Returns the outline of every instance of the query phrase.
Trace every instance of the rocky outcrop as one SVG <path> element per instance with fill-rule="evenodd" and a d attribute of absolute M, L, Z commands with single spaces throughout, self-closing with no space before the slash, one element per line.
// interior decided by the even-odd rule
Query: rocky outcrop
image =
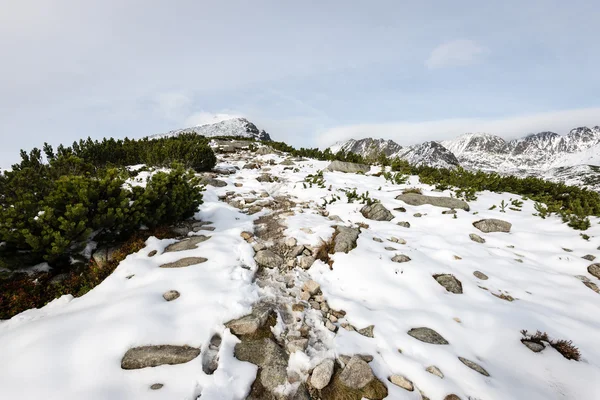
<path fill-rule="evenodd" d="M 366 173 L 370 171 L 370 165 L 360 164 L 347 162 L 337 161 L 337 160 L 330 163 L 326 170 L 329 171 L 334 171 L 348 173 Z"/>
<path fill-rule="evenodd" d="M 342 252 L 347 253 L 353 249 L 357 247 L 357 241 L 360 231 L 358 228 L 352 228 L 341 226 L 336 226 L 335 231 L 333 243 L 334 244 L 333 249 L 334 252 Z"/>
<path fill-rule="evenodd" d="M 509 233 L 512 226 L 512 224 L 506 221 L 501 220 L 497 219 L 483 219 L 473 223 L 473 226 L 485 233 L 502 232 Z"/>
<path fill-rule="evenodd" d="M 378 221 L 390 221 L 395 217 L 392 213 L 380 203 L 376 203 L 372 205 L 365 205 L 360 211 L 363 216 L 368 219 Z"/>
<path fill-rule="evenodd" d="M 121 368 L 127 370 L 138 369 L 163 365 L 173 365 L 186 363 L 197 357 L 200 353 L 200 349 L 188 346 L 160 345 L 155 346 L 148 346 L 136 347 L 128 350 L 121 361 Z"/>
<path fill-rule="evenodd" d="M 415 193 L 406 193 L 400 195 L 396 197 L 396 200 L 400 200 L 404 202 L 409 205 L 415 206 L 419 206 L 427 204 L 439 207 L 454 209 L 462 209 L 466 211 L 470 210 L 468 203 L 459 199 L 448 197 L 427 196 Z"/>

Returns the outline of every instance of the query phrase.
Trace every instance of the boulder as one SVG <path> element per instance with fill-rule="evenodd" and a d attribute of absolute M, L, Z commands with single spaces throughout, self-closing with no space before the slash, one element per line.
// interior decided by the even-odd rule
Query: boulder
<path fill-rule="evenodd" d="M 582 257 L 582 258 L 588 261 L 593 261 L 597 258 L 594 255 L 588 254 Z"/>
<path fill-rule="evenodd" d="M 317 294 L 320 290 L 320 285 L 315 281 L 313 280 L 309 280 L 305 282 L 303 286 L 303 290 L 313 296 Z"/>
<path fill-rule="evenodd" d="M 172 244 L 166 247 L 164 251 L 165 253 L 182 251 L 195 249 L 197 246 L 199 244 L 210 239 L 210 236 L 199 235 L 201 236 L 195 236 L 184 239 L 178 242 Z"/>
<path fill-rule="evenodd" d="M 450 343 L 447 340 L 434 330 L 426 327 L 421 327 L 417 328 L 413 328 L 406 333 L 412 337 L 426 343 L 440 345 L 446 345 Z"/>
<path fill-rule="evenodd" d="M 368 219 L 378 221 L 391 221 L 394 217 L 392 213 L 380 203 L 376 203 L 370 206 L 366 204 L 360 211 L 363 216 Z"/>
<path fill-rule="evenodd" d="M 540 352 L 545 349 L 545 345 L 543 343 L 535 342 L 527 340 L 522 340 L 521 342 L 528 348 L 532 351 L 536 353 Z"/>
<path fill-rule="evenodd" d="M 260 367 L 257 379 L 264 388 L 271 393 L 279 386 L 287 383 L 287 371 L 288 357 L 284 350 L 271 338 L 265 338 L 263 339 L 244 341 L 235 345 L 234 351 L 234 355 L 238 360 L 252 363 Z"/>
<path fill-rule="evenodd" d="M 356 173 L 360 172 L 363 173 L 367 173 L 371 170 L 369 165 L 361 164 L 347 162 L 337 161 L 337 160 L 330 163 L 326 170 L 329 171 L 335 171 L 347 173 Z"/>
<path fill-rule="evenodd" d="M 482 244 L 486 242 L 485 239 L 484 239 L 478 235 L 473 233 L 472 232 L 469 236 L 471 240 L 478 243 L 482 243 Z"/>
<path fill-rule="evenodd" d="M 255 179 L 259 182 L 265 182 L 270 183 L 274 181 L 273 177 L 271 175 L 267 174 L 262 174 Z"/>
<path fill-rule="evenodd" d="M 183 258 L 175 262 L 167 263 L 160 266 L 160 268 L 179 268 L 188 267 L 188 266 L 200 264 L 205 262 L 209 260 L 203 257 L 186 257 L 188 258 Z"/>
<path fill-rule="evenodd" d="M 397 225 L 405 228 L 410 228 L 410 226 L 411 226 L 409 222 L 405 221 L 401 221 L 397 223 Z"/>
<path fill-rule="evenodd" d="M 481 280 L 488 280 L 488 276 L 483 273 L 479 271 L 474 271 L 473 274 L 476 277 Z"/>
<path fill-rule="evenodd" d="M 118 247 L 109 247 L 107 248 L 102 248 L 97 250 L 93 253 L 92 257 L 98 267 L 102 268 L 108 265 L 112 261 L 114 260 L 115 255 L 118 250 Z"/>
<path fill-rule="evenodd" d="M 462 357 L 458 357 L 461 362 L 468 367 L 485 376 L 488 377 L 490 376 L 488 372 L 482 367 L 478 364 Z"/>
<path fill-rule="evenodd" d="M 252 313 L 237 319 L 228 322 L 224 325 L 230 329 L 233 334 L 238 335 L 252 335 L 259 329 L 265 325 L 270 314 L 270 310 L 268 308 L 258 306 L 253 309 Z"/>
<path fill-rule="evenodd" d="M 169 290 L 163 294 L 163 298 L 167 301 L 172 301 L 180 297 L 180 293 L 178 291 L 174 290 Z"/>
<path fill-rule="evenodd" d="M 319 364 L 313 371 L 310 379 L 310 383 L 314 389 L 320 390 L 327 386 L 331 380 L 334 370 L 334 360 L 330 359 L 326 359 Z"/>
<path fill-rule="evenodd" d="M 268 268 L 277 268 L 283 265 L 284 261 L 282 257 L 272 251 L 267 249 L 268 250 L 262 250 L 256 253 L 254 258 L 257 263 L 261 266 Z"/>
<path fill-rule="evenodd" d="M 506 221 L 501 220 L 491 218 L 493 219 L 484 219 L 474 222 L 473 226 L 485 233 L 498 232 L 502 232 L 509 233 L 512 226 L 512 224 Z"/>
<path fill-rule="evenodd" d="M 588 266 L 587 270 L 590 274 L 599 279 L 600 279 L 600 263 L 596 263 L 589 266 Z"/>
<path fill-rule="evenodd" d="M 400 255 L 395 255 L 392 259 L 393 262 L 402 263 L 407 262 L 412 260 L 407 256 L 403 254 L 398 254 Z"/>
<path fill-rule="evenodd" d="M 358 330 L 357 331 L 358 333 L 366 337 L 373 338 L 374 338 L 374 325 L 370 325 L 366 327 Z"/>
<path fill-rule="evenodd" d="M 404 389 L 411 392 L 414 390 L 414 386 L 412 382 L 403 376 L 399 375 L 391 375 L 388 379 L 391 383 Z"/>
<path fill-rule="evenodd" d="M 340 374 L 339 378 L 342 384 L 353 389 L 362 389 L 375 378 L 370 367 L 363 359 L 358 356 L 353 356 Z"/>
<path fill-rule="evenodd" d="M 441 370 L 437 367 L 433 365 L 426 368 L 426 371 L 432 374 L 441 378 L 444 378 L 444 375 Z"/>
<path fill-rule="evenodd" d="M 468 203 L 459 199 L 448 197 L 428 196 L 420 194 L 414 193 L 407 193 L 396 196 L 396 200 L 400 200 L 404 202 L 409 205 L 415 206 L 426 205 L 426 204 L 431 205 L 438 207 L 448 208 L 453 209 L 462 209 L 466 211 L 470 210 Z"/>
<path fill-rule="evenodd" d="M 126 370 L 146 368 L 147 367 L 154 367 L 167 364 L 172 365 L 186 363 L 197 357 L 200 353 L 200 349 L 188 346 L 160 345 L 155 346 L 145 346 L 132 348 L 127 351 L 121 362 L 121 368 Z"/>
<path fill-rule="evenodd" d="M 342 252 L 347 253 L 353 249 L 357 246 L 357 241 L 360 231 L 358 228 L 352 228 L 341 226 L 335 226 L 336 233 L 334 239 L 334 252 Z"/>
<path fill-rule="evenodd" d="M 435 280 L 449 292 L 457 294 L 463 294 L 462 286 L 461 282 L 451 274 L 441 274 L 439 275 L 435 275 L 433 276 Z"/>

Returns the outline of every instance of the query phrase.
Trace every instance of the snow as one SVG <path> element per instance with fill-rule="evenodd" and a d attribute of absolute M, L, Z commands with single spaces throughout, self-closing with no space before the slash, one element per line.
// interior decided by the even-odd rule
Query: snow
<path fill-rule="evenodd" d="M 345 225 L 368 224 L 361 232 L 356 250 L 332 255 L 333 269 L 318 260 L 309 271 L 297 270 L 297 276 L 317 280 L 330 307 L 347 311 L 346 320 L 359 329 L 374 324 L 374 339 L 341 329 L 335 335 L 324 328 L 315 309 L 306 314 L 321 326 L 322 347 L 292 354 L 288 368 L 307 378 L 309 370 L 327 357 L 359 353 L 375 356 L 370 365 L 378 378 L 388 386 L 389 399 L 419 399 L 418 391 L 408 392 L 387 382 L 391 374 L 404 375 L 431 399 L 441 399 L 452 392 L 464 399 L 593 399 L 600 390 L 600 318 L 599 295 L 583 285 L 576 275 L 584 275 L 598 283 L 585 269 L 591 263 L 581 258 L 585 254 L 599 255 L 600 218 L 592 218 L 589 242 L 554 216 L 546 219 L 533 216 L 533 202 L 525 199 L 522 211 L 488 209 L 518 195 L 481 192 L 469 211 L 458 210 L 457 218 L 441 214 L 442 209 L 427 205 L 415 207 L 394 199 L 406 187 L 420 187 L 426 195 L 443 196 L 414 177 L 405 185 L 392 185 L 382 177 L 324 172 L 325 188 L 303 186 L 303 178 L 327 167 L 326 161 L 297 161 L 298 173 L 278 165 L 268 167 L 281 182 L 261 183 L 255 180 L 261 170 L 241 170 L 222 179 L 229 184 L 223 188 L 208 187 L 196 218 L 215 223 L 211 239 L 184 253 L 161 253 L 173 240 L 149 239 L 144 249 L 127 257 L 110 277 L 83 297 L 64 296 L 40 309 L 29 310 L 0 323 L 0 399 L 196 399 L 244 399 L 256 374 L 256 367 L 232 357 L 236 340 L 223 323 L 246 314 L 262 293 L 252 280 L 256 267 L 251 246 L 239 237 L 242 231 L 253 230 L 253 222 L 261 213 L 249 216 L 218 200 L 218 196 L 234 189 L 245 197 L 266 189 L 272 197 L 290 195 L 295 202 L 310 204 L 286 219 L 285 235 L 311 246 L 331 237 L 335 222 L 319 214 L 317 208 L 336 193 L 342 199 L 326 206 L 329 213 L 340 217 Z M 151 344 L 185 344 L 205 349 L 214 332 L 224 337 L 219 353 L 219 367 L 213 375 L 203 374 L 201 356 L 185 364 L 128 371 L 120 369 L 121 358 L 130 347 Z M 533 353 L 520 342 L 522 329 L 546 331 L 552 338 L 572 340 L 582 353 L 581 362 L 567 360 L 549 346 L 542 353 Z M 389 222 L 370 221 L 361 216 L 359 203 L 348 204 L 343 190 L 353 189 L 377 199 L 390 210 L 402 206 L 408 210 Z M 433 328 L 451 343 L 444 346 L 425 344 L 405 334 L 415 326 Z M 471 223 L 482 218 L 499 218 L 513 223 L 511 233 L 481 233 Z M 450 294 L 432 278 L 433 274 L 451 273 L 462 282 L 464 294 Z M 158 266 L 187 256 L 205 256 L 209 262 L 188 268 L 165 270 Z M 484 377 L 460 363 L 458 355 L 478 363 L 491 374 Z M 175 288 L 182 296 L 173 302 L 164 302 L 161 294 Z M 400 264 L 390 261 L 393 254 L 406 254 L 412 261 Z M 424 370 L 434 364 L 446 375 L 443 380 Z M 219 167 L 243 167 L 244 161 L 220 161 Z M 483 245 L 469 240 L 469 233 L 476 233 L 487 240 Z M 508 293 L 517 300 L 510 303 L 491 294 Z M 406 246 L 386 241 L 393 236 L 407 240 Z M 472 275 L 476 269 L 490 278 L 481 282 Z M 258 159 L 281 161 L 285 158 L 269 154 Z M 152 383 L 164 383 L 162 390 L 150 391 Z M 410 221 L 411 229 L 396 225 L 397 221 Z M 159 253 L 150 259 L 147 254 L 154 249 Z M 397 251 L 383 249 L 392 245 Z"/>

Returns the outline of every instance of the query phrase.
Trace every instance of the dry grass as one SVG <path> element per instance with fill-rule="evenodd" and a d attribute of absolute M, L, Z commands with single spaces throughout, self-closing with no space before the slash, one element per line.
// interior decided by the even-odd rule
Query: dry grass
<path fill-rule="evenodd" d="M 404 189 L 402 193 L 405 194 L 413 193 L 416 194 L 422 194 L 422 190 L 419 188 L 414 187 L 410 188 Z"/>
<path fill-rule="evenodd" d="M 552 340 L 546 332 L 542 332 L 538 330 L 535 334 L 529 334 L 527 330 L 522 330 L 521 333 L 524 337 L 520 341 L 528 341 L 544 345 L 543 341 L 551 346 L 567 359 L 571 360 L 580 361 L 581 357 L 581 353 L 577 347 L 573 345 L 572 341 L 562 340 Z"/>
<path fill-rule="evenodd" d="M 334 253 L 334 245 L 335 238 L 337 234 L 337 230 L 329 240 L 325 240 L 321 239 L 320 245 L 317 248 L 315 255 L 315 259 L 320 260 L 328 265 L 329 265 L 330 269 L 333 269 L 333 261 L 329 256 Z"/>

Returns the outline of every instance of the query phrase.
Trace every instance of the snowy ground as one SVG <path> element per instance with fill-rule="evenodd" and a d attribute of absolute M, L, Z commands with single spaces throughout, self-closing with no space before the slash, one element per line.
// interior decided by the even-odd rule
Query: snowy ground
<path fill-rule="evenodd" d="M 264 293 L 252 282 L 256 267 L 252 246 L 240 237 L 241 231 L 252 231 L 254 220 L 269 210 L 250 216 L 217 199 L 228 191 L 242 192 L 245 198 L 266 190 L 271 197 L 286 196 L 310 206 L 288 217 L 286 235 L 297 239 L 301 244 L 314 245 L 332 236 L 334 222 L 316 210 L 336 194 L 342 198 L 326 206 L 330 214 L 339 216 L 348 227 L 364 222 L 356 250 L 332 255 L 333 269 L 318 260 L 308 271 L 298 269 L 297 276 L 308 276 L 320 283 L 323 294 L 332 308 L 346 310 L 346 320 L 358 329 L 374 324 L 374 339 L 341 328 L 335 334 L 322 329 L 324 347 L 292 355 L 290 369 L 308 370 L 325 357 L 357 353 L 373 355 L 372 370 L 388 387 L 390 399 L 421 399 L 418 389 L 410 393 L 386 380 L 391 375 L 403 375 L 432 400 L 454 393 L 462 399 L 594 399 L 600 391 L 600 295 L 586 287 L 576 275 L 582 275 L 600 284 L 586 269 L 591 262 L 580 258 L 587 254 L 599 256 L 600 221 L 593 218 L 588 241 L 554 217 L 544 220 L 533 215 L 533 203 L 525 200 L 522 212 L 487 210 L 518 195 L 481 193 L 468 212 L 459 210 L 456 219 L 434 206 L 409 206 L 394 198 L 406 187 L 418 187 L 430 195 L 441 196 L 412 177 L 408 185 L 392 185 L 380 177 L 332 172 L 324 173 L 325 188 L 303 186 L 305 175 L 324 169 L 328 163 L 310 160 L 296 163 L 297 170 L 285 169 L 283 165 L 269 166 L 269 173 L 280 178 L 280 182 L 262 183 L 255 179 L 262 171 L 244 169 L 222 179 L 229 184 L 223 188 L 208 187 L 196 219 L 213 222 L 212 238 L 183 253 L 161 253 L 173 240 L 149 239 L 145 249 L 128 257 L 107 280 L 80 299 L 64 296 L 41 309 L 28 311 L 0 324 L 0 399 L 196 399 L 244 399 L 254 378 L 257 367 L 233 358 L 233 348 L 238 339 L 223 326 L 226 321 L 245 315 Z M 220 333 L 224 339 L 219 352 L 219 367 L 213 375 L 203 373 L 201 356 L 185 364 L 129 371 L 120 369 L 121 358 L 130 347 L 152 344 L 191 345 L 205 350 L 213 333 Z M 552 338 L 572 340 L 583 356 L 580 362 L 565 359 L 551 347 L 535 354 L 521 343 L 521 329 L 546 331 Z M 396 218 L 388 223 L 368 220 L 361 215 L 359 202 L 348 204 L 343 189 L 353 189 L 379 200 L 388 209 L 405 206 L 407 213 L 393 211 Z M 499 218 L 513 223 L 511 233 L 480 233 L 471 223 L 482 218 Z M 414 327 L 428 327 L 437 331 L 451 344 L 442 346 L 423 343 L 406 334 Z M 431 277 L 435 274 L 452 274 L 462 282 L 463 294 L 449 293 Z M 184 256 L 207 257 L 207 263 L 180 269 L 157 268 Z M 490 373 L 488 378 L 464 366 L 458 356 L 477 362 Z M 161 295 L 172 288 L 182 293 L 179 299 L 166 303 Z M 400 264 L 390 261 L 395 254 L 406 254 L 412 261 Z M 442 379 L 424 370 L 434 364 L 445 374 Z M 482 244 L 469 240 L 469 233 L 477 233 L 487 241 Z M 286 158 L 268 154 L 257 159 L 281 162 Z M 219 165 L 243 167 L 244 161 L 224 162 Z M 156 381 L 165 384 L 161 391 L 148 389 Z M 472 273 L 477 270 L 490 277 L 479 281 Z M 404 238 L 406 245 L 389 242 L 390 237 Z M 512 302 L 495 297 L 493 293 L 513 296 Z M 396 225 L 397 221 L 410 221 L 410 229 Z M 158 256 L 147 257 L 151 250 L 158 250 Z"/>

